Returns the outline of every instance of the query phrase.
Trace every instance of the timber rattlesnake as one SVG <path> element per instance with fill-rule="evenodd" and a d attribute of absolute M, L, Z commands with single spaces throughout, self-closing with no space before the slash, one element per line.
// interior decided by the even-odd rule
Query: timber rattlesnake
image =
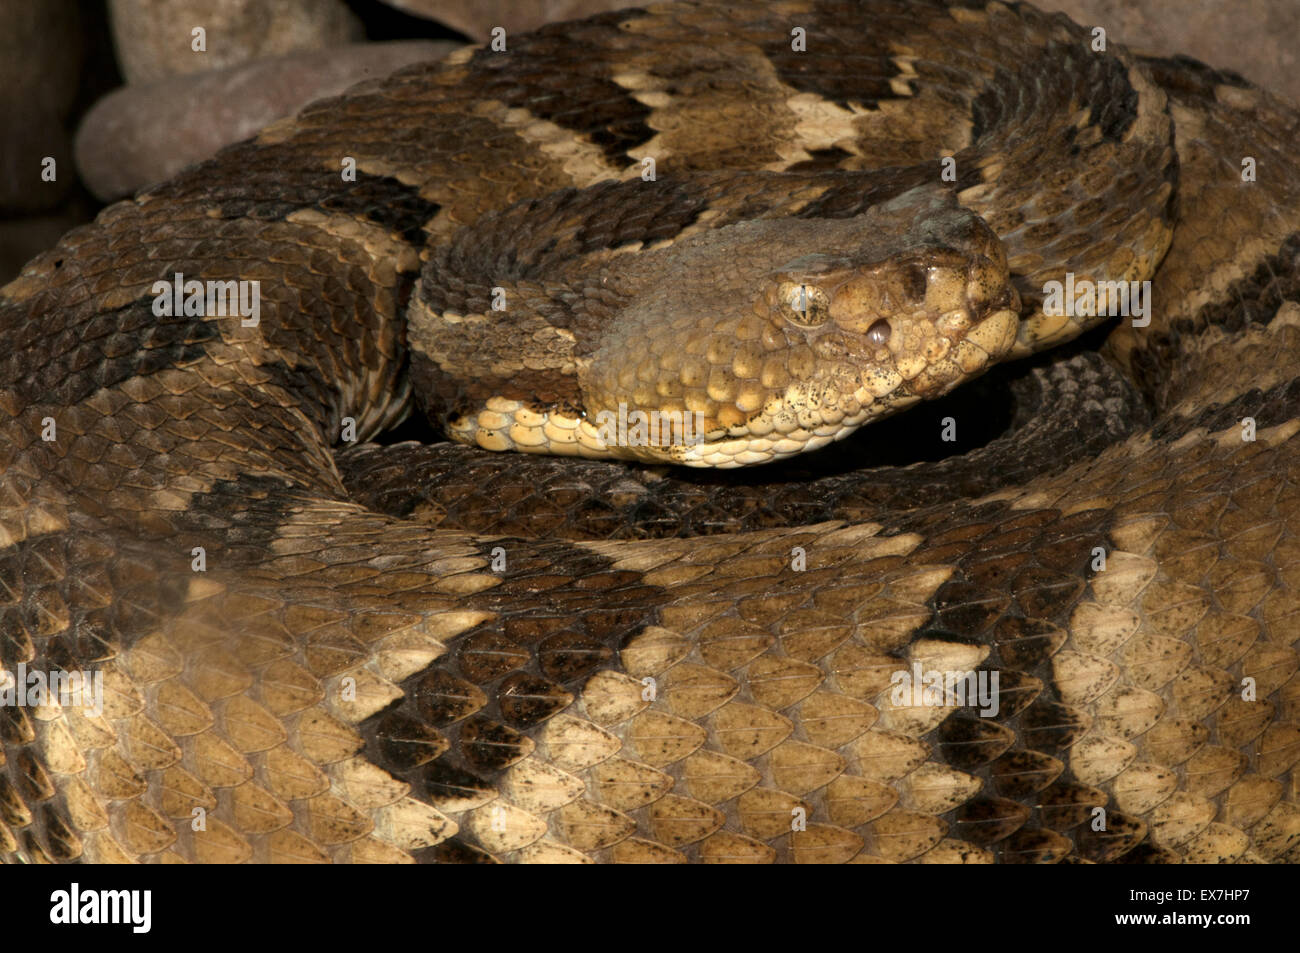
<path fill-rule="evenodd" d="M 398 74 L 310 108 L 74 230 L 0 293 L 0 663 L 9 671 L 103 673 L 102 713 L 59 704 L 0 706 L 0 856 L 58 860 L 985 861 L 1300 860 L 1300 706 L 1295 620 L 1300 603 L 1300 376 L 1300 176 L 1296 112 L 1238 78 L 1187 60 L 1139 59 L 1062 18 L 992 2 L 790 0 L 774 4 L 683 3 L 558 25 Z M 330 448 L 396 425 L 417 398 L 447 432 L 497 448 L 546 438 L 574 450 L 583 415 L 660 398 L 701 414 L 706 441 L 732 440 L 765 407 L 761 448 L 730 448 L 707 463 L 835 436 L 867 406 L 937 395 L 993 360 L 1073 336 L 1081 324 L 1037 310 L 1050 280 L 1145 280 L 1160 260 L 1149 327 L 1114 326 L 1104 351 L 1040 360 L 987 446 L 929 464 L 859 468 L 876 426 L 811 458 L 723 475 L 442 447 Z M 175 278 L 259 282 L 258 323 L 155 306 Z M 987 704 L 946 707 L 892 698 L 897 675 L 970 671 L 996 684 Z M 976 429 L 1001 398 L 988 386 L 953 405 L 957 427 Z M 393 475 L 422 487 L 405 495 L 380 479 Z M 1136 390 L 1115 391 L 1117 366 Z M 1036 400 L 1050 421 L 1024 419 Z"/>

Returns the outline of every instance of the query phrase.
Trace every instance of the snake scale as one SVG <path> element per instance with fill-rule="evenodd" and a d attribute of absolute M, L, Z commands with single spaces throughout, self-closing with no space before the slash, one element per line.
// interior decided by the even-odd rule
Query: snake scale
<path fill-rule="evenodd" d="M 86 672 L 99 704 L 66 693 L 0 706 L 0 857 L 23 861 L 481 862 L 1292 862 L 1300 860 L 1300 716 L 1296 616 L 1300 606 L 1300 178 L 1297 112 L 1238 77 L 1186 59 L 1138 56 L 1059 16 L 985 0 L 781 0 L 772 4 L 683 2 L 554 25 L 355 88 L 102 212 L 0 289 L 0 662 L 8 674 Z M 1067 274 L 1080 281 L 1149 282 L 1150 322 L 1058 314 L 1044 293 Z M 622 404 L 696 414 L 698 442 L 637 444 L 599 436 L 593 418 Z M 176 278 L 258 282 L 258 320 L 158 304 Z M 989 691 L 960 697 L 895 692 L 906 678 L 957 672 Z M 415 409 L 456 442 L 368 444 Z M 944 444 L 941 423 L 972 442 Z"/>

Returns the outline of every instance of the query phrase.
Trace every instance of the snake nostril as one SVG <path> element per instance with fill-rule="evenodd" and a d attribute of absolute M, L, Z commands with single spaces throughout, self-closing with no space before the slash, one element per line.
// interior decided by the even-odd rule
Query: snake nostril
<path fill-rule="evenodd" d="M 927 289 L 928 277 L 927 268 L 919 263 L 911 263 L 905 269 L 902 276 L 906 294 L 914 301 L 924 300 Z"/>
<path fill-rule="evenodd" d="M 873 323 L 868 329 L 866 333 L 867 338 L 874 344 L 880 346 L 884 346 L 889 342 L 891 334 L 891 327 L 887 320 L 881 319 Z"/>

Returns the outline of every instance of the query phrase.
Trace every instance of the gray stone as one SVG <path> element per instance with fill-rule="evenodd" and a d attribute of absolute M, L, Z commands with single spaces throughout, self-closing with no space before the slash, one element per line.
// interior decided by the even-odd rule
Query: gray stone
<path fill-rule="evenodd" d="M 388 5 L 407 13 L 451 26 L 477 41 L 486 41 L 493 27 L 504 27 L 507 32 L 507 44 L 510 34 L 534 29 L 546 23 L 580 18 L 606 11 L 638 5 L 634 0 L 534 0 L 522 3 L 517 0 L 384 0 Z"/>
<path fill-rule="evenodd" d="M 119 88 L 98 102 L 84 119 L 76 139 L 77 167 L 88 188 L 104 202 L 121 198 L 209 156 L 225 145 L 245 139 L 275 120 L 291 115 L 309 102 L 336 94 L 365 79 L 378 79 L 406 64 L 439 59 L 458 46 L 454 43 L 435 41 L 401 41 L 387 43 L 355 44 L 322 51 L 257 61 L 230 69 L 168 79 L 157 83 Z"/>
<path fill-rule="evenodd" d="M 222 0 L 109 0 L 109 13 L 121 73 L 128 84 L 153 82 L 168 76 L 226 68 L 255 59 L 329 47 L 363 39 L 362 25 L 341 0 Z M 205 31 L 206 52 L 194 52 L 192 31 L 201 26 Z"/>

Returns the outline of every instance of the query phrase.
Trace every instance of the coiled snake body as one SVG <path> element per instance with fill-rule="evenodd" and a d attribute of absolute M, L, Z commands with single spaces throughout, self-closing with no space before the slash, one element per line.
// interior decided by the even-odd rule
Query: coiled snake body
<path fill-rule="evenodd" d="M 393 76 L 307 110 L 72 231 L 0 293 L 0 657 L 6 672 L 102 674 L 99 706 L 51 697 L 0 706 L 0 857 L 29 860 L 366 861 L 1294 861 L 1300 859 L 1300 703 L 1295 618 L 1300 601 L 1299 179 L 1296 112 L 1240 79 L 1191 61 L 1136 57 L 1065 19 L 994 2 L 791 0 L 777 4 L 681 3 L 559 25 Z M 1069 282 L 1150 282 L 1150 320 L 1109 322 L 1102 357 L 1083 347 L 992 375 L 946 399 L 943 426 L 987 434 L 949 455 L 926 404 L 808 456 L 868 420 L 941 395 L 993 365 L 1070 339 L 1098 319 L 1044 307 L 1045 288 Z M 155 282 L 257 281 L 259 320 L 158 307 Z M 619 406 L 695 414 L 697 443 L 631 445 L 601 436 L 592 421 Z M 552 454 L 491 454 L 457 444 L 352 447 L 401 421 L 415 403 L 457 441 Z M 898 695 L 907 678 L 969 672 L 981 697 Z M 553 454 L 631 457 L 653 465 L 567 460 Z"/>

